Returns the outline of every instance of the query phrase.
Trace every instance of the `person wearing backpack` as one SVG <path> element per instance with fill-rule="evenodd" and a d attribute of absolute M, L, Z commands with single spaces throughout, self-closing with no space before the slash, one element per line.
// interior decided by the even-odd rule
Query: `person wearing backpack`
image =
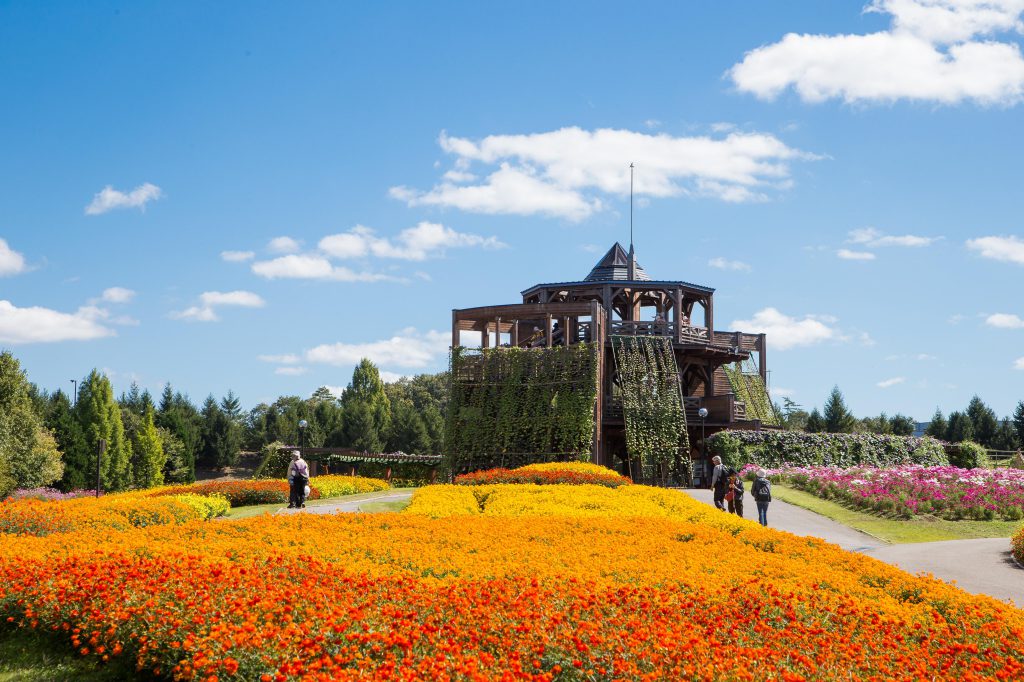
<path fill-rule="evenodd" d="M 726 498 L 728 505 L 728 511 L 737 515 L 743 518 L 743 506 L 744 484 L 742 478 L 734 468 L 729 468 L 728 491 Z"/>
<path fill-rule="evenodd" d="M 767 477 L 767 473 L 763 468 L 757 471 L 756 478 L 751 489 L 751 493 L 754 498 L 758 513 L 758 521 L 763 526 L 767 526 L 767 510 L 772 498 L 771 495 L 771 483 Z"/>
<path fill-rule="evenodd" d="M 292 459 L 287 471 L 287 476 L 290 488 L 289 504 L 287 508 L 305 508 L 305 489 L 309 481 L 309 470 L 308 463 L 302 459 L 300 452 L 297 450 L 293 450 L 291 455 Z"/>
<path fill-rule="evenodd" d="M 713 499 L 715 507 L 723 511 L 726 511 L 725 501 L 727 490 L 727 482 L 726 467 L 723 465 L 721 457 L 716 455 L 711 459 L 714 466 L 711 481 L 711 486 L 713 490 Z"/>

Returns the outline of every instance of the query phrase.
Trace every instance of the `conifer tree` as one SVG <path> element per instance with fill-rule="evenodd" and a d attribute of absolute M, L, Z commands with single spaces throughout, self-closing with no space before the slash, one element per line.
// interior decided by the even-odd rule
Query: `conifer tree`
<path fill-rule="evenodd" d="M 113 396 L 113 391 L 108 378 L 94 369 L 83 382 L 79 396 L 77 412 L 90 454 L 90 486 L 95 484 L 97 448 L 100 440 L 106 440 L 106 449 L 100 460 L 100 479 L 103 489 L 109 491 L 124 490 L 132 486 L 130 461 L 131 457 L 131 446 L 125 437 L 121 411 Z"/>
<path fill-rule="evenodd" d="M 805 431 L 809 433 L 820 433 L 825 431 L 825 421 L 817 407 L 814 407 L 807 419 L 805 427 Z"/>
<path fill-rule="evenodd" d="M 430 438 L 425 423 L 409 400 L 402 399 L 392 403 L 392 424 L 387 446 L 389 451 L 400 451 L 413 454 L 423 454 L 432 452 Z"/>
<path fill-rule="evenodd" d="M 144 412 L 134 433 L 132 439 L 131 459 L 134 485 L 139 488 L 146 488 L 162 485 L 164 480 L 164 467 L 167 457 L 155 423 L 155 413 L 153 405 L 144 405 Z"/>
<path fill-rule="evenodd" d="M 925 435 L 941 440 L 946 438 L 948 429 L 948 424 L 940 409 L 937 407 L 926 430 Z"/>
<path fill-rule="evenodd" d="M 1017 437 L 1018 442 L 1024 447 L 1024 400 L 1018 402 L 1012 418 L 1013 427 Z"/>
<path fill-rule="evenodd" d="M 45 420 L 46 425 L 53 433 L 64 464 L 64 472 L 59 485 L 63 491 L 86 489 L 91 486 L 88 475 L 89 451 L 84 432 L 74 410 L 70 399 L 61 391 L 57 391 L 48 398 Z M 95 486 L 95 472 L 93 472 L 91 485 Z"/>
<path fill-rule="evenodd" d="M 1 352 L 0 357 L 0 463 L 0 498 L 5 496 L 12 485 L 23 488 L 31 488 L 47 485 L 61 478 L 63 471 L 63 464 L 53 436 L 45 427 L 37 408 L 38 403 L 33 388 L 29 383 L 16 358 L 10 352 Z"/>
<path fill-rule="evenodd" d="M 945 440 L 952 443 L 956 443 L 966 441 L 972 441 L 974 437 L 972 421 L 967 415 L 958 411 L 954 411 L 949 415 Z"/>
<path fill-rule="evenodd" d="M 825 405 L 824 412 L 825 431 L 832 433 L 849 433 L 853 431 L 856 421 L 854 417 L 846 407 L 843 396 L 838 387 L 834 386 Z"/>
<path fill-rule="evenodd" d="M 391 427 L 391 406 L 377 367 L 369 360 L 364 358 L 354 370 L 352 379 L 341 398 L 344 424 L 343 428 L 345 439 L 350 447 L 375 452 L 383 451 Z"/>
<path fill-rule="evenodd" d="M 983 402 L 976 394 L 971 400 L 967 409 L 966 413 L 972 424 L 973 440 L 985 447 L 992 447 L 992 443 L 998 428 L 998 419 L 994 411 Z"/>

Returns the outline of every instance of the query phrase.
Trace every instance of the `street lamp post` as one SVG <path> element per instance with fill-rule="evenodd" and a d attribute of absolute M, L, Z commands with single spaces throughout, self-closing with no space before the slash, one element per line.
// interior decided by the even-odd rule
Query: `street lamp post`
<path fill-rule="evenodd" d="M 300 451 L 304 448 L 305 444 L 305 431 L 308 426 L 308 422 L 304 419 L 303 419 L 298 422 L 299 432 L 299 441 Z"/>
<path fill-rule="evenodd" d="M 73 383 L 74 389 L 73 403 L 73 407 L 77 407 L 77 397 L 78 393 L 77 386 L 77 379 L 71 379 L 70 382 Z"/>
<path fill-rule="evenodd" d="M 705 421 L 708 415 L 708 411 L 705 407 L 701 407 L 698 411 L 698 415 L 701 421 L 701 459 L 704 476 L 702 476 L 702 479 L 706 478 L 707 467 L 706 456 L 705 431 Z"/>

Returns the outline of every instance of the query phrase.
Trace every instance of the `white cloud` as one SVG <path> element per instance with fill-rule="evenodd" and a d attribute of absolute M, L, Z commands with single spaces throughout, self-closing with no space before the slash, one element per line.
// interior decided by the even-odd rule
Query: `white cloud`
<path fill-rule="evenodd" d="M 299 251 L 301 247 L 298 241 L 288 236 L 279 236 L 271 240 L 268 244 L 268 248 L 271 252 L 284 254 L 295 253 Z"/>
<path fill-rule="evenodd" d="M 233 251 L 229 250 L 227 251 L 222 251 L 220 255 L 223 260 L 229 262 L 242 262 L 250 260 L 254 258 L 255 254 L 253 251 Z"/>
<path fill-rule="evenodd" d="M 22 254 L 10 248 L 8 244 L 4 239 L 0 238 L 0 277 L 15 275 L 23 273 L 28 269 L 24 258 Z"/>
<path fill-rule="evenodd" d="M 271 260 L 254 262 L 251 267 L 252 272 L 267 279 L 307 279 L 352 282 L 373 282 L 395 279 L 386 275 L 364 272 L 357 272 L 345 267 L 333 265 L 327 258 L 315 255 L 298 255 L 294 254 L 276 258 Z"/>
<path fill-rule="evenodd" d="M 749 264 L 736 260 L 731 261 L 721 257 L 716 257 L 708 260 L 708 266 L 725 270 L 744 271 L 752 270 Z"/>
<path fill-rule="evenodd" d="M 90 306 L 83 306 L 74 313 L 66 313 L 42 307 L 17 307 L 7 300 L 0 300 L 0 343 L 18 344 L 41 343 L 74 340 L 90 340 L 114 335 L 114 331 L 104 326 L 101 322 L 107 315 L 106 311 Z"/>
<path fill-rule="evenodd" d="M 110 287 L 103 291 L 101 298 L 102 301 L 119 304 L 130 302 L 136 295 L 136 291 L 122 287 Z"/>
<path fill-rule="evenodd" d="M 988 236 L 966 241 L 966 246 L 970 249 L 977 252 L 983 257 L 995 260 L 1024 264 L 1024 241 L 1015 236 Z"/>
<path fill-rule="evenodd" d="M 777 399 L 785 397 L 792 397 L 795 393 L 794 389 L 779 387 L 773 387 L 775 386 L 769 388 L 769 392 L 773 399 Z"/>
<path fill-rule="evenodd" d="M 888 388 L 905 382 L 906 381 L 905 377 L 895 377 L 880 381 L 876 385 L 877 387 L 882 388 Z"/>
<path fill-rule="evenodd" d="M 661 127 L 662 123 L 660 120 L 655 119 L 646 119 L 643 125 L 649 129 L 655 129 Z"/>
<path fill-rule="evenodd" d="M 801 319 L 788 316 L 774 308 L 770 307 L 758 311 L 751 320 L 737 320 L 732 322 L 731 328 L 751 333 L 766 333 L 771 348 L 783 350 L 801 346 L 808 346 L 839 337 L 838 330 L 830 325 L 836 320 L 829 316 L 814 316 L 808 315 Z"/>
<path fill-rule="evenodd" d="M 437 331 L 431 331 L 421 334 L 411 327 L 386 340 L 360 343 L 339 343 L 319 345 L 306 351 L 304 357 L 307 362 L 340 366 L 349 366 L 357 364 L 363 358 L 369 359 L 379 366 L 388 366 L 406 368 L 424 368 L 434 364 L 448 353 L 451 335 Z"/>
<path fill-rule="evenodd" d="M 331 394 L 336 399 L 341 397 L 345 390 L 345 386 L 339 386 L 323 385 L 323 388 L 326 388 Z"/>
<path fill-rule="evenodd" d="M 835 253 L 839 258 L 849 260 L 873 260 L 876 258 L 875 254 L 870 252 L 847 250 L 849 249 L 840 249 Z"/>
<path fill-rule="evenodd" d="M 274 372 L 276 375 L 291 376 L 297 376 L 305 374 L 308 370 L 306 367 L 292 366 L 283 366 L 275 368 Z"/>
<path fill-rule="evenodd" d="M 496 249 L 508 246 L 493 236 L 488 237 L 458 232 L 439 223 L 421 222 L 415 226 L 401 231 L 394 241 L 377 236 L 371 228 L 359 225 L 344 233 L 326 236 L 318 244 L 320 250 L 328 256 L 339 259 L 360 258 L 371 254 L 376 257 L 419 261 L 443 254 L 447 248 L 478 247 L 489 249 Z"/>
<path fill-rule="evenodd" d="M 145 183 L 126 193 L 119 191 L 108 185 L 95 195 L 92 201 L 85 209 L 86 215 L 99 215 L 115 209 L 124 208 L 139 208 L 143 210 L 148 202 L 156 200 L 162 197 L 162 190 L 156 185 L 149 183 Z"/>
<path fill-rule="evenodd" d="M 291 365 L 298 364 L 301 360 L 296 354 L 284 354 L 282 355 L 259 355 L 258 359 L 265 362 Z"/>
<path fill-rule="evenodd" d="M 1024 370 L 1024 357 L 1022 357 L 1017 359 L 1014 363 L 1014 368 L 1018 370 Z"/>
<path fill-rule="evenodd" d="M 393 383 L 398 381 L 408 376 L 408 375 L 387 371 L 380 371 L 379 373 L 382 381 L 386 383 Z"/>
<path fill-rule="evenodd" d="M 476 141 L 442 134 L 439 143 L 444 151 L 455 156 L 455 168 L 464 173 L 475 163 L 492 168 L 485 180 L 471 184 L 456 182 L 449 175 L 427 192 L 403 187 L 391 187 L 390 195 L 413 206 L 424 205 L 447 207 L 488 214 L 545 215 L 579 221 L 606 207 L 601 195 L 629 196 L 630 182 L 627 161 L 636 162 L 635 193 L 638 198 L 683 196 L 709 196 L 733 202 L 766 200 L 769 190 L 786 189 L 790 184 L 790 164 L 793 160 L 818 158 L 790 147 L 768 133 L 731 133 L 723 138 L 674 136 L 612 129 L 585 130 L 574 127 L 543 133 L 520 135 L 492 135 Z"/>
<path fill-rule="evenodd" d="M 1024 320 L 1014 314 L 996 313 L 988 316 L 985 321 L 987 325 L 998 328 L 1011 329 L 1024 328 Z"/>
<path fill-rule="evenodd" d="M 933 355 L 925 353 L 918 353 L 914 358 L 920 361 L 928 361 L 935 360 L 938 358 Z"/>
<path fill-rule="evenodd" d="M 818 103 L 835 98 L 850 103 L 884 103 L 903 99 L 948 104 L 971 101 L 984 105 L 1009 105 L 1017 103 L 1024 94 L 1024 60 L 1017 42 L 1001 42 L 987 38 L 995 34 L 1022 30 L 1020 17 L 1024 4 L 1021 0 L 874 0 L 865 10 L 892 16 L 890 29 L 870 34 L 817 35 L 789 33 L 778 42 L 752 50 L 727 73 L 739 90 L 770 101 L 791 87 L 806 102 Z"/>
<path fill-rule="evenodd" d="M 872 227 L 851 230 L 848 234 L 848 243 L 863 245 L 864 247 L 873 248 L 894 246 L 911 247 L 921 247 L 928 246 L 942 238 L 940 237 L 924 237 L 913 235 L 888 235 Z"/>
<path fill-rule="evenodd" d="M 190 307 L 183 310 L 170 313 L 170 317 L 189 321 L 208 322 L 219 321 L 216 311 L 216 307 L 231 306 L 254 308 L 262 308 L 265 304 L 264 300 L 256 294 L 251 292 L 238 290 L 229 292 L 221 292 L 213 291 L 205 292 L 200 295 L 200 305 Z"/>
<path fill-rule="evenodd" d="M 866 332 L 861 332 L 858 336 L 858 340 L 860 344 L 866 347 L 873 347 L 878 343 Z"/>

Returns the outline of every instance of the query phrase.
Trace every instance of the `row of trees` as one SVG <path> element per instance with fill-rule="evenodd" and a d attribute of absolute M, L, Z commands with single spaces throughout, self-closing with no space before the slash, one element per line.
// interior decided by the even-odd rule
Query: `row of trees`
<path fill-rule="evenodd" d="M 926 435 L 950 442 L 973 441 L 988 449 L 1010 451 L 1019 450 L 1024 442 L 1024 400 L 1018 403 L 1013 415 L 1002 419 L 978 396 L 974 396 L 964 411 L 953 411 L 947 419 L 938 408 L 925 431 Z M 809 414 L 788 398 L 783 398 L 783 405 L 778 408 L 786 429 L 811 432 L 846 433 L 871 433 L 901 435 L 913 435 L 916 425 L 914 418 L 899 414 L 889 416 L 883 413 L 876 417 L 856 418 L 846 405 L 839 387 L 833 387 L 821 412 L 816 406 Z"/>
<path fill-rule="evenodd" d="M 374 364 L 363 359 L 339 400 L 323 387 L 310 397 L 286 396 L 243 413 L 239 398 L 231 391 L 218 402 L 211 394 L 199 407 L 167 384 L 157 405 L 150 394 L 134 384 L 116 400 L 109 379 L 94 369 L 79 385 L 77 400 L 61 391 L 46 394 L 30 382 L 11 352 L 0 353 L 0 499 L 14 488 L 30 488 L 53 484 L 64 490 L 91 489 L 97 485 L 97 456 L 100 440 L 107 446 L 99 460 L 99 483 L 104 490 L 121 490 L 195 481 L 196 467 L 220 468 L 237 464 L 242 450 L 256 451 L 271 442 L 299 443 L 299 420 L 306 421 L 305 445 L 350 447 L 372 452 L 401 451 L 419 454 L 440 452 L 447 390 L 446 375 L 423 375 L 384 385 Z"/>

